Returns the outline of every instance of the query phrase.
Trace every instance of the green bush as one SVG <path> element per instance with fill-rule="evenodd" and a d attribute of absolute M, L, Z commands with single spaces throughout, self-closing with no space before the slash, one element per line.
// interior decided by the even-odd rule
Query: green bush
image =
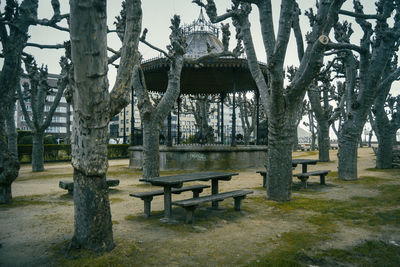
<path fill-rule="evenodd" d="M 129 156 L 129 154 L 128 147 L 131 145 L 127 144 L 108 144 L 108 157 L 109 159 L 118 158 L 128 158 Z"/>
<path fill-rule="evenodd" d="M 21 130 L 17 130 L 17 143 L 20 144 L 32 144 L 32 133 L 31 131 Z"/>
<path fill-rule="evenodd" d="M 67 161 L 71 160 L 71 144 L 44 144 L 44 161 L 46 162 L 63 161 Z M 108 144 L 108 159 L 123 158 L 129 158 L 129 152 L 128 150 L 129 144 Z M 18 144 L 18 154 L 20 162 L 27 163 L 31 162 L 32 146 L 31 144 Z"/>
<path fill-rule="evenodd" d="M 44 138 L 44 144 L 57 144 L 57 142 L 56 138 L 52 135 L 46 135 Z"/>

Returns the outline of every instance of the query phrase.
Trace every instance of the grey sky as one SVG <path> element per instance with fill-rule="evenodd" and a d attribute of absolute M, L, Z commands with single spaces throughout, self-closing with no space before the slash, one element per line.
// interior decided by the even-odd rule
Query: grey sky
<path fill-rule="evenodd" d="M 192 3 L 191 0 L 142 0 L 143 16 L 142 28 L 148 28 L 147 40 L 153 44 L 163 49 L 168 45 L 170 32 L 169 27 L 171 17 L 175 14 L 180 15 L 182 23 L 187 24 L 198 18 L 200 8 Z M 47 27 L 31 27 L 30 33 L 31 39 L 28 41 L 43 44 L 52 44 L 61 43 L 69 38 L 67 33 L 58 31 Z M 25 51 L 34 55 L 38 63 L 48 65 L 49 72 L 57 74 L 60 70 L 58 63 L 60 56 L 64 53 L 60 50 L 42 50 L 35 48 L 26 48 Z M 253 38 L 259 60 L 265 62 L 265 53 L 261 38 L 258 16 L 258 10 L 254 7 L 250 18 L 252 26 Z M 121 8 L 121 0 L 108 0 L 108 25 L 112 30 L 114 27 L 113 23 Z M 292 34 L 289 45 L 286 60 L 286 65 L 298 65 L 297 52 Z M 39 18 L 50 18 L 52 14 L 50 0 L 39 0 Z M 157 56 L 159 53 L 141 44 L 140 51 L 145 59 Z M 118 51 L 121 43 L 115 34 L 109 34 L 108 45 Z M 216 1 L 219 14 L 223 12 L 230 6 L 231 0 L 219 0 Z M 314 6 L 315 0 L 299 0 L 299 4 L 302 11 Z M 277 28 L 277 20 L 279 16 L 280 1 L 273 1 L 274 19 L 275 28 Z M 374 1 L 368 0 L 361 1 L 365 6 L 365 12 L 370 13 L 374 11 Z M 361 37 L 361 29 L 354 23 L 353 40 L 356 44 Z M 310 30 L 307 18 L 302 15 L 301 20 L 303 35 Z M 60 0 L 62 13 L 69 13 L 69 1 L 65 0 Z M 110 85 L 114 84 L 115 70 L 111 65 L 109 72 Z M 231 48 L 235 47 L 235 38 L 234 27 L 231 25 Z M 352 1 L 348 0 L 344 7 L 351 9 L 352 5 Z M 1 10 L 4 10 L 4 1 L 1 1 Z"/>

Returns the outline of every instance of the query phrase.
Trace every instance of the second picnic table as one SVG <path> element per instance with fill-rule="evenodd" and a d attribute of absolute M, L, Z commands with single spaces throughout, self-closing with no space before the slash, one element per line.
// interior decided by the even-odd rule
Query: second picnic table
<path fill-rule="evenodd" d="M 313 159 L 293 159 L 292 162 L 292 167 L 296 168 L 298 164 L 302 164 L 302 173 L 307 173 L 307 165 L 316 165 L 318 161 L 319 160 Z M 262 170 L 264 171 L 257 171 L 257 173 L 261 173 L 260 174 L 263 178 L 263 187 L 266 187 L 266 171 Z"/>
<path fill-rule="evenodd" d="M 167 222 L 171 220 L 172 211 L 171 188 L 181 188 L 185 182 L 202 181 L 206 181 L 211 180 L 211 190 L 212 194 L 218 194 L 218 184 L 219 180 L 227 181 L 231 180 L 232 176 L 237 175 L 239 173 L 229 172 L 202 172 L 198 173 L 192 173 L 175 175 L 159 177 L 149 178 L 143 178 L 139 180 L 143 182 L 147 182 L 155 186 L 160 186 L 164 187 L 164 218 Z M 218 208 L 218 200 L 211 203 L 213 208 Z"/>

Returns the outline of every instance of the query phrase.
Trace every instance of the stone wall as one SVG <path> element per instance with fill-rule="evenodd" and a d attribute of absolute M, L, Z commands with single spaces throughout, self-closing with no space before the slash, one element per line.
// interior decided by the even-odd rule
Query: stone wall
<path fill-rule="evenodd" d="M 257 168 L 263 168 L 266 163 L 267 146 L 240 146 L 236 147 L 224 146 L 195 146 L 176 146 L 172 147 L 160 146 L 160 170 L 164 171 L 168 170 L 172 171 L 177 170 L 194 170 L 198 171 L 236 169 Z M 130 159 L 129 168 L 142 169 L 142 147 L 129 147 Z"/>

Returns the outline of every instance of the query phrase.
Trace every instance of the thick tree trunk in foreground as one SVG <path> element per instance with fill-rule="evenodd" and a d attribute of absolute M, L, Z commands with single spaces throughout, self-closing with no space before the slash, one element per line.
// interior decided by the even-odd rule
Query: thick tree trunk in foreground
<path fill-rule="evenodd" d="M 268 142 L 267 172 L 267 194 L 268 198 L 277 201 L 289 201 L 291 197 L 292 171 L 292 152 L 293 144 L 289 137 L 283 140 L 281 139 L 281 135 L 273 135 L 272 133 L 268 135 L 269 144 Z"/>
<path fill-rule="evenodd" d="M 35 172 L 39 172 L 44 171 L 44 132 L 37 132 L 33 134 L 32 139 L 33 137 L 32 152 L 32 171 Z"/>
<path fill-rule="evenodd" d="M 108 195 L 108 188 L 105 175 L 95 176 L 88 176 L 74 168 L 74 190 L 75 230 L 71 245 L 76 248 L 86 248 L 96 251 L 111 250 L 115 245 L 113 241 L 112 226 L 110 207 Z M 100 243 L 102 247 L 98 247 Z"/>
<path fill-rule="evenodd" d="M 342 180 L 357 180 L 357 156 L 359 140 L 359 135 L 356 133 L 346 133 L 347 128 L 343 128 L 338 141 L 338 177 Z"/>
<path fill-rule="evenodd" d="M 86 0 L 70 0 L 70 25 L 71 55 L 73 66 L 68 95 L 68 100 L 72 101 L 74 118 L 73 123 L 71 140 L 72 152 L 72 163 L 74 170 L 74 201 L 75 213 L 74 236 L 70 246 L 101 252 L 108 251 L 114 248 L 111 214 L 106 181 L 106 173 L 108 168 L 107 149 L 108 126 L 110 119 L 129 103 L 132 86 L 132 75 L 134 66 L 139 63 L 138 47 L 139 37 L 141 30 L 141 21 L 142 13 L 140 0 L 126 0 L 125 5 L 124 16 L 125 28 L 119 66 L 115 83 L 110 94 L 107 75 L 108 69 L 107 46 L 107 1 L 103 0 L 92 1 Z"/>
<path fill-rule="evenodd" d="M 330 147 L 329 128 L 330 126 L 328 121 L 327 120 L 323 120 L 318 122 L 318 141 L 319 157 L 319 161 L 324 162 L 329 162 L 330 160 L 329 153 Z"/>
<path fill-rule="evenodd" d="M 143 121 L 143 178 L 159 177 L 160 162 L 159 155 L 159 128 L 154 122 L 145 120 L 147 121 Z"/>

